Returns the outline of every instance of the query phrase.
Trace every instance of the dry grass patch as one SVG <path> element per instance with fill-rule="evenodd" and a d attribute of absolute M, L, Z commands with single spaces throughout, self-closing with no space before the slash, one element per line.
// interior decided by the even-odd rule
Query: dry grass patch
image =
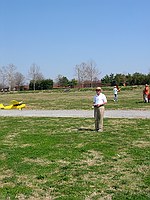
<path fill-rule="evenodd" d="M 23 161 L 24 162 L 29 163 L 27 164 L 31 163 L 30 164 L 34 163 L 42 166 L 49 165 L 52 163 L 52 162 L 46 159 L 37 158 L 35 159 L 24 158 Z"/>
<path fill-rule="evenodd" d="M 18 176 L 17 179 L 18 177 L 18 182 L 21 182 L 22 183 L 28 187 L 30 187 L 33 191 L 32 195 L 28 196 L 27 196 L 23 194 L 19 194 L 15 197 L 19 200 L 29 199 L 30 200 L 52 200 L 53 198 L 51 197 L 51 193 L 53 189 L 52 188 L 45 191 L 44 189 L 40 188 L 39 189 L 39 184 L 43 184 L 47 181 L 45 180 L 37 179 L 34 175 L 33 177 L 25 176 Z"/>
<path fill-rule="evenodd" d="M 132 143 L 132 145 L 140 148 L 150 147 L 150 142 L 149 141 L 145 141 L 139 140 L 140 141 L 136 141 Z"/>
<path fill-rule="evenodd" d="M 1 169 L 0 179 L 2 182 L 2 179 L 12 177 L 14 174 L 13 170 L 7 169 L 3 168 L 5 169 Z"/>
<path fill-rule="evenodd" d="M 83 154 L 83 160 L 80 161 L 80 164 L 86 164 L 88 166 L 94 166 L 98 165 L 102 162 L 103 158 L 103 157 L 102 153 L 101 153 L 97 151 L 91 150 Z"/>

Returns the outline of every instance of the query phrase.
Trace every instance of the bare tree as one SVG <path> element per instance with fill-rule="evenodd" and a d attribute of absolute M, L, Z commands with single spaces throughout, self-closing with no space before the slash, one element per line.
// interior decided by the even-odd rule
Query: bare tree
<path fill-rule="evenodd" d="M 84 82 L 86 79 L 86 75 L 85 70 L 86 72 L 87 64 L 83 62 L 79 65 L 76 65 L 75 69 L 77 78 L 78 80 L 78 85 L 81 86 Z"/>
<path fill-rule="evenodd" d="M 7 82 L 8 83 L 9 91 L 11 91 L 15 86 L 15 80 L 16 66 L 12 64 L 10 64 L 4 68 L 5 73 Z"/>
<path fill-rule="evenodd" d="M 0 68 L 0 81 L 1 89 L 3 89 L 3 91 L 6 85 L 6 70 L 4 66 Z"/>
<path fill-rule="evenodd" d="M 19 72 L 16 72 L 15 77 L 15 83 L 18 87 L 19 90 L 20 86 L 23 86 L 25 81 L 25 77 L 23 76 L 24 75 Z"/>
<path fill-rule="evenodd" d="M 32 81 L 33 81 L 33 87 L 35 92 L 35 85 L 38 80 L 42 80 L 43 79 L 43 75 L 40 71 L 40 67 L 38 66 L 34 63 L 33 63 L 30 68 L 29 71 L 29 76 Z"/>
<path fill-rule="evenodd" d="M 86 63 L 84 62 L 83 61 L 80 65 L 76 65 L 75 69 L 77 78 L 78 78 L 78 82 L 79 86 L 83 84 L 86 81 L 90 82 L 91 88 L 94 80 L 98 80 L 99 78 L 100 73 L 96 66 L 96 63 L 94 61 L 90 61 Z"/>
<path fill-rule="evenodd" d="M 86 72 L 86 77 L 89 82 L 90 80 L 91 86 L 92 88 L 93 86 L 93 81 L 100 78 L 99 77 L 99 76 L 101 72 L 100 73 L 97 67 L 96 68 L 96 63 L 93 61 L 91 61 L 87 63 L 86 71 L 85 74 Z"/>

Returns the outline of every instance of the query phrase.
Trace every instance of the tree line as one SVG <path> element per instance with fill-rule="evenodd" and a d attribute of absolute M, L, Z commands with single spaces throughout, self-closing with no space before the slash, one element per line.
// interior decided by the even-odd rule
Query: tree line
<path fill-rule="evenodd" d="M 13 64 L 9 64 L 9 65 L 1 67 L 0 70 L 0 90 L 3 91 L 22 90 L 24 90 L 26 84 L 28 86 L 27 89 L 35 90 L 38 89 L 52 89 L 53 87 L 53 80 L 51 79 L 45 79 L 43 75 L 40 71 L 40 67 L 35 64 L 32 64 L 28 72 L 28 74 L 26 78 L 22 73 L 18 72 L 16 66 Z M 25 83 L 29 80 L 29 84 Z"/>
<path fill-rule="evenodd" d="M 139 73 L 137 72 L 133 74 L 115 74 L 111 73 L 110 75 L 106 75 L 102 78 L 100 80 L 100 75 L 101 73 L 97 67 L 95 62 L 94 61 L 91 61 L 87 62 L 83 62 L 80 64 L 75 66 L 75 78 L 74 78 L 70 80 L 65 76 L 61 75 L 58 75 L 55 81 L 49 78 L 50 79 L 45 79 L 41 71 L 40 72 L 40 67 L 34 63 L 30 66 L 27 77 L 25 77 L 22 73 L 18 72 L 16 67 L 14 64 L 10 64 L 6 66 L 0 67 L 0 89 L 3 90 L 6 88 L 10 91 L 15 90 L 24 90 L 24 86 L 27 80 L 29 81 L 28 88 L 30 90 L 44 90 L 51 89 L 55 87 L 68 87 L 72 88 L 77 87 L 95 87 L 101 85 L 126 85 L 139 85 L 150 84 L 150 73 L 146 74 Z"/>
<path fill-rule="evenodd" d="M 105 85 L 106 84 L 107 86 L 107 84 L 112 86 L 115 85 L 120 85 L 120 86 L 125 84 L 126 85 L 132 86 L 135 85 L 141 85 L 150 84 L 150 73 L 146 74 L 136 72 L 132 74 L 130 74 L 128 73 L 127 75 L 123 74 L 113 74 L 111 73 L 110 75 L 106 75 L 101 79 L 101 83 Z"/>
<path fill-rule="evenodd" d="M 6 66 L 0 67 L 0 89 L 3 90 L 6 88 L 10 91 L 15 90 L 23 90 L 23 86 L 25 85 L 26 80 L 29 80 L 29 89 L 32 90 L 42 90 L 51 89 L 55 86 L 56 87 L 71 87 L 71 88 L 83 85 L 87 80 L 89 84 L 92 88 L 94 80 L 99 82 L 99 70 L 98 70 L 94 61 L 90 61 L 88 62 L 83 62 L 80 64 L 75 66 L 75 76 L 77 77 L 70 80 L 65 76 L 59 74 L 55 81 L 55 82 L 51 79 L 45 79 L 41 71 L 40 72 L 40 67 L 34 63 L 30 66 L 27 77 L 25 77 L 22 73 L 18 72 L 16 67 L 14 64 L 10 64 Z"/>

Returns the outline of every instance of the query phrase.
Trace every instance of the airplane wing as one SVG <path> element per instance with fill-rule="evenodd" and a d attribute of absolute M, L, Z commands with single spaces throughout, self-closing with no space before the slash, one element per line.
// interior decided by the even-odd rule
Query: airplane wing
<path fill-rule="evenodd" d="M 16 105 L 21 104 L 23 102 L 19 102 L 15 100 L 10 101 L 11 104 Z"/>
<path fill-rule="evenodd" d="M 4 109 L 4 106 L 1 102 L 0 107 L 0 109 Z"/>

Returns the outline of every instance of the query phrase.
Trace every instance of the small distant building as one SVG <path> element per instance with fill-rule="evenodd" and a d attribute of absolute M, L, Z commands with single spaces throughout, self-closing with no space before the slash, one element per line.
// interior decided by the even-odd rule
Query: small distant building
<path fill-rule="evenodd" d="M 28 91 L 29 89 L 29 85 L 24 85 L 22 86 L 15 86 L 14 90 L 17 91 Z"/>

